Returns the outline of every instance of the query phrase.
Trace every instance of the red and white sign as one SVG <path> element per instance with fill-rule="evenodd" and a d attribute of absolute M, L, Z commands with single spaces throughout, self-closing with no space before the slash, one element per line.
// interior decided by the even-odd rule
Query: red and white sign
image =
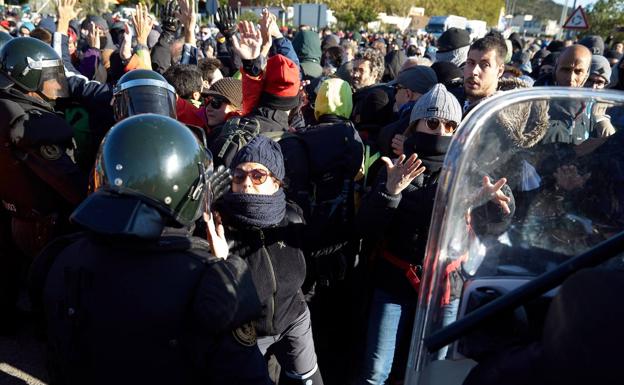
<path fill-rule="evenodd" d="M 562 28 L 567 29 L 576 29 L 580 30 L 589 29 L 589 24 L 585 13 L 582 6 L 578 6 L 576 10 L 570 15 L 564 24 Z"/>

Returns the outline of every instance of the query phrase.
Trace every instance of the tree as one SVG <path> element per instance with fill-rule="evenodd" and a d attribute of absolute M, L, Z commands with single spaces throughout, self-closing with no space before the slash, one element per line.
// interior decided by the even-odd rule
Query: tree
<path fill-rule="evenodd" d="M 616 29 L 619 27 L 624 27 L 624 0 L 599 0 L 592 5 L 587 12 L 588 20 L 590 27 L 588 34 L 595 34 L 606 38 L 611 35 L 618 35 L 621 39 L 624 35 L 622 32 L 616 33 Z"/>
<path fill-rule="evenodd" d="M 108 2 L 105 0 L 80 0 L 78 6 L 84 11 L 80 14 L 99 15 L 109 11 L 108 6 Z"/>
<path fill-rule="evenodd" d="M 328 7 L 334 11 L 334 15 L 337 19 L 341 27 L 352 30 L 356 30 L 370 22 L 376 20 L 380 8 L 375 2 L 375 0 L 332 0 L 328 2 Z"/>

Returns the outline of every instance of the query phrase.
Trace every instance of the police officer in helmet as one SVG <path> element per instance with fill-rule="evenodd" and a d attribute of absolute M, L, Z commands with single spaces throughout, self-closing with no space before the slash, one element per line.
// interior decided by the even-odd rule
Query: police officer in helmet
<path fill-rule="evenodd" d="M 167 82 L 163 76 L 152 70 L 136 69 L 124 74 L 118 81 L 113 90 L 113 109 L 116 122 L 131 116 L 143 113 L 156 113 L 176 119 L 176 100 L 175 89 Z"/>
<path fill-rule="evenodd" d="M 15 304 L 21 275 L 30 258 L 35 256 L 54 237 L 67 231 L 67 218 L 75 206 L 82 201 L 86 193 L 87 177 L 80 171 L 73 158 L 73 131 L 62 116 L 54 111 L 53 104 L 58 98 L 67 96 L 68 89 L 61 59 L 50 46 L 36 39 L 21 37 L 8 40 L 0 51 L 0 201 L 2 205 L 0 209 L 0 312 L 5 315 L 0 318 L 0 332 L 10 331 L 17 325 Z"/>
<path fill-rule="evenodd" d="M 50 375 L 53 383 L 74 384 L 269 384 L 266 365 L 257 347 L 254 327 L 249 321 L 257 317 L 261 308 L 247 265 L 241 258 L 229 254 L 221 225 L 208 220 L 210 245 L 206 240 L 190 236 L 194 222 L 202 217 L 207 218 L 213 186 L 212 157 L 184 125 L 168 117 L 152 114 L 142 114 L 124 120 L 114 126 L 105 137 L 98 155 L 95 168 L 96 190 L 72 213 L 71 220 L 84 228 L 86 232 L 58 239 L 47 247 L 36 260 L 31 271 L 31 293 L 34 306 L 43 309 L 48 333 Z"/>

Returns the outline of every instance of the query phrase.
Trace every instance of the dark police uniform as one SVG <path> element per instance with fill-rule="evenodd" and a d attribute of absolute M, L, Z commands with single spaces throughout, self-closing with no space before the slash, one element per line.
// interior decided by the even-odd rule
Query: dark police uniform
<path fill-rule="evenodd" d="M 255 328 L 249 322 L 259 316 L 262 308 L 245 261 L 231 254 L 227 260 L 212 256 L 207 241 L 191 236 L 193 225 L 209 208 L 215 182 L 211 156 L 187 127 L 169 117 L 151 114 L 128 117 L 112 127 L 104 139 L 94 169 L 94 192 L 70 215 L 71 222 L 84 228 L 87 232 L 60 238 L 48 246 L 32 264 L 30 279 L 30 295 L 34 310 L 43 313 L 48 337 L 50 379 L 53 384 L 270 384 L 266 365 L 256 344 Z"/>
<path fill-rule="evenodd" d="M 167 229 L 158 240 L 151 242 L 124 241 L 100 236 L 90 232 L 60 239 L 50 245 L 33 266 L 33 294 L 41 293 L 49 338 L 49 367 L 51 384 L 269 384 L 267 368 L 257 347 L 254 327 L 244 322 L 257 316 L 261 309 L 246 263 L 235 255 L 223 261 L 211 255 L 207 241 L 189 236 L 185 230 Z"/>

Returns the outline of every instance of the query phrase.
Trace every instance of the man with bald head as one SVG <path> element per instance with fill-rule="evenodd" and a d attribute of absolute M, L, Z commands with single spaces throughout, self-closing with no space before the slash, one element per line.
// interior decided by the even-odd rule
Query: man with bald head
<path fill-rule="evenodd" d="M 588 48 L 582 45 L 576 44 L 568 47 L 560 54 L 555 65 L 555 68 L 552 73 L 540 78 L 535 82 L 534 86 L 555 86 L 553 85 L 572 87 L 583 87 L 584 84 L 588 77 L 591 64 L 592 54 Z"/>
<path fill-rule="evenodd" d="M 553 100 L 550 105 L 550 125 L 548 131 L 543 140 L 544 143 L 550 143 L 557 142 L 579 144 L 591 137 L 598 137 L 607 135 L 606 131 L 600 128 L 608 119 L 603 110 L 598 114 L 596 110 L 597 105 L 588 105 L 585 101 L 569 100 L 564 101 L 558 100 Z M 579 88 L 584 86 L 590 74 L 592 54 L 588 48 L 582 45 L 575 44 L 566 48 L 559 57 L 552 75 L 551 82 L 547 81 L 537 85 L 552 85 Z"/>
<path fill-rule="evenodd" d="M 576 44 L 565 49 L 560 56 L 557 62 L 555 72 L 555 79 L 556 85 L 572 87 L 578 88 L 583 86 L 588 77 L 591 64 L 592 54 L 588 48 L 582 45 Z"/>

